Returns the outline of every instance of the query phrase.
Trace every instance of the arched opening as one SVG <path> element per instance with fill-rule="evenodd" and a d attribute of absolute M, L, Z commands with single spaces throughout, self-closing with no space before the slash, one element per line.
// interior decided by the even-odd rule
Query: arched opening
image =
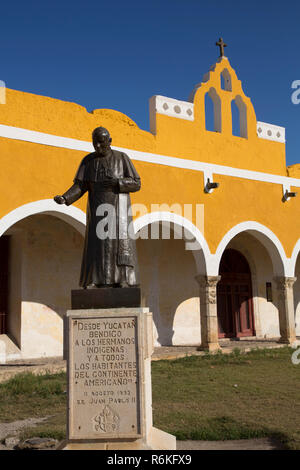
<path fill-rule="evenodd" d="M 259 338 L 278 338 L 280 334 L 279 309 L 280 301 L 280 294 L 277 287 L 277 279 L 283 277 L 289 268 L 289 264 L 282 246 L 275 234 L 266 227 L 258 223 L 249 221 L 250 222 L 244 222 L 231 229 L 224 237 L 219 245 L 216 253 L 219 260 L 219 268 L 222 256 L 226 249 L 234 249 L 240 252 L 246 259 L 249 265 L 251 273 L 255 335 Z"/>
<path fill-rule="evenodd" d="M 221 115 L 221 101 L 215 89 L 211 88 L 205 95 L 205 122 L 206 130 L 210 131 L 221 132 L 222 128 Z"/>
<path fill-rule="evenodd" d="M 205 96 L 205 126 L 206 130 L 210 131 L 214 131 L 215 130 L 214 119 L 214 104 L 212 99 L 209 94 L 210 93 L 206 93 Z"/>
<path fill-rule="evenodd" d="M 248 138 L 247 119 L 247 108 L 242 98 L 238 95 L 231 103 L 232 126 L 232 135 L 244 138 Z"/>
<path fill-rule="evenodd" d="M 220 76 L 221 84 L 221 89 L 225 90 L 226 91 L 232 91 L 232 83 L 230 74 L 228 70 L 229 69 L 224 69 L 221 74 Z"/>
<path fill-rule="evenodd" d="M 158 221 L 150 223 L 147 227 L 149 235 L 147 239 L 137 238 L 137 245 L 140 273 L 143 305 L 150 308 L 153 316 L 155 346 L 186 345 L 197 345 L 201 342 L 200 319 L 199 287 L 195 277 L 200 270 L 195 259 L 195 252 L 187 250 L 186 239 L 178 238 L 177 227 L 174 223 L 170 223 L 171 230 L 170 237 L 166 238 L 165 222 Z M 155 233 L 156 237 L 151 239 L 151 234 Z M 204 273 L 206 266 L 201 266 Z"/>
<path fill-rule="evenodd" d="M 219 331 L 219 338 L 249 337 L 255 335 L 252 297 L 252 290 L 251 271 L 248 263 L 245 257 L 238 251 L 234 249 L 226 249 L 221 259 L 219 271 L 221 278 L 217 286 L 217 308 Z"/>
<path fill-rule="evenodd" d="M 240 137 L 240 116 L 239 109 L 234 100 L 231 102 L 231 106 L 232 126 L 232 135 Z"/>
<path fill-rule="evenodd" d="M 70 308 L 70 290 L 78 287 L 78 283 L 83 246 L 83 237 L 73 226 L 57 217 L 43 213 L 25 217 L 14 224 L 1 236 L 0 241 L 8 240 L 9 246 L 7 261 L 8 274 L 7 279 L 7 306 L 5 322 L 5 330 L 7 350 L 15 346 L 14 353 L 19 350 L 20 357 L 30 358 L 48 356 L 60 356 L 63 352 L 63 320 L 66 310 Z M 7 351 L 7 359 L 11 359 Z"/>

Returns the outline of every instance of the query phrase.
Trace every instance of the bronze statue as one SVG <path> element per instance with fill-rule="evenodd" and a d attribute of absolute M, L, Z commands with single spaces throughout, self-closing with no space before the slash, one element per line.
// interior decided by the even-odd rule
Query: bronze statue
<path fill-rule="evenodd" d="M 63 194 L 53 197 L 56 203 L 69 205 L 75 202 L 88 191 L 87 216 L 87 221 L 85 239 L 80 278 L 80 286 L 84 288 L 111 287 L 137 287 L 139 283 L 137 256 L 135 242 L 128 232 L 128 226 L 132 222 L 132 218 L 128 211 L 130 204 L 130 197 L 129 193 L 138 191 L 141 186 L 140 178 L 128 156 L 124 153 L 110 149 L 112 140 L 108 131 L 102 127 L 97 127 L 92 134 L 94 152 L 84 157 L 75 176 L 73 186 Z M 110 207 L 115 211 L 115 220 L 106 217 L 110 214 Z M 102 230 L 106 222 L 108 222 L 106 233 Z"/>

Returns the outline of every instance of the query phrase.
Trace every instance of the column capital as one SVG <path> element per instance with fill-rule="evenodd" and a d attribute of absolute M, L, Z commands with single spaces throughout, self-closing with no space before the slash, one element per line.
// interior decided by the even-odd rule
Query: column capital
<path fill-rule="evenodd" d="M 281 276 L 278 276 L 274 277 L 274 280 L 277 284 L 277 288 L 281 290 L 286 290 L 284 289 L 292 288 L 294 284 L 297 279 L 297 277 L 289 277 Z"/>

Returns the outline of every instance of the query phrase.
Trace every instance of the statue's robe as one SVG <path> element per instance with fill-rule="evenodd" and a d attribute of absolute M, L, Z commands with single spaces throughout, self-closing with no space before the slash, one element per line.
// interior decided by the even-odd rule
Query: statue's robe
<path fill-rule="evenodd" d="M 130 192 L 138 191 L 141 186 L 140 178 L 128 156 L 122 152 L 111 150 L 110 154 L 104 157 L 98 156 L 96 152 L 87 155 L 82 161 L 74 179 L 74 185 L 63 195 L 68 206 L 80 198 L 88 190 L 87 219 L 85 239 L 80 278 L 80 287 L 86 287 L 91 284 L 102 285 L 118 285 L 125 281 L 131 286 L 139 285 L 138 265 L 135 241 L 128 232 L 128 227 L 132 222 L 132 218 L 128 211 L 130 207 Z M 97 224 L 107 218 L 107 212 L 99 216 L 96 212 L 101 204 L 109 204 L 115 209 L 116 219 L 116 225 L 104 240 L 97 236 Z M 113 177 L 118 179 L 118 187 L 103 187 L 103 180 L 108 180 Z"/>

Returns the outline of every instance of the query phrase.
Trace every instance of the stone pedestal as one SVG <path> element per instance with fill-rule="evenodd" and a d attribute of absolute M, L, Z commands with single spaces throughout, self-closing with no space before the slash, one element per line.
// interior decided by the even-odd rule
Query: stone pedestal
<path fill-rule="evenodd" d="M 152 315 L 147 308 L 128 308 L 71 310 L 67 312 L 68 355 L 67 360 L 68 386 L 68 410 L 67 439 L 59 448 L 66 450 L 136 450 L 140 449 L 169 450 L 177 449 L 175 437 L 153 427 L 152 418 L 151 357 L 153 351 Z"/>
<path fill-rule="evenodd" d="M 200 287 L 200 305 L 201 327 L 201 349 L 205 349 L 211 352 L 219 350 L 220 346 L 218 340 L 218 329 L 217 306 L 217 295 L 216 288 L 217 284 L 221 278 L 221 276 L 211 276 L 199 275 L 195 277 Z"/>
<path fill-rule="evenodd" d="M 277 284 L 279 317 L 280 335 L 281 335 L 280 342 L 286 344 L 292 344 L 296 342 L 295 321 L 294 296 L 293 291 L 293 285 L 297 278 L 293 277 L 276 277 L 275 280 Z"/>
<path fill-rule="evenodd" d="M 118 288 L 104 287 L 99 288 L 89 289 L 79 289 L 71 291 L 71 309 L 97 309 L 131 307 L 141 307 L 141 291 L 139 287 Z"/>

